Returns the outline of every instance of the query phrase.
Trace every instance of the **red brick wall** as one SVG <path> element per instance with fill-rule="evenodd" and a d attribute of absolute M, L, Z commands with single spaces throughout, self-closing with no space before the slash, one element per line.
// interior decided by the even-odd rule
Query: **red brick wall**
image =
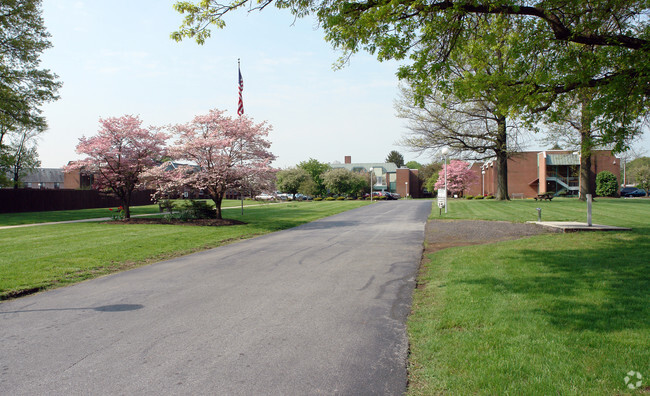
<path fill-rule="evenodd" d="M 421 189 L 420 182 L 418 176 L 418 170 L 414 169 L 400 168 L 396 170 L 396 181 L 395 185 L 396 193 L 400 194 L 401 197 L 407 197 L 407 191 L 406 182 L 408 182 L 408 195 L 418 199 L 421 195 Z"/>
<path fill-rule="evenodd" d="M 521 153 L 514 153 L 508 161 L 508 191 L 511 197 L 514 194 L 524 194 L 524 197 L 529 198 L 534 197 L 538 194 L 539 182 L 530 183 L 542 176 L 543 182 L 543 190 L 545 190 L 545 170 L 540 176 L 538 173 L 538 154 L 540 158 L 541 165 L 545 165 L 542 152 L 523 152 Z M 592 157 L 592 170 L 595 175 L 606 170 L 612 172 L 618 179 L 620 185 L 620 160 L 612 155 L 610 151 L 594 151 Z M 496 191 L 496 166 L 494 162 L 489 162 L 485 169 L 485 195 L 495 195 Z M 466 195 L 480 195 L 482 191 L 481 163 L 475 163 L 472 167 L 479 176 L 479 180 L 475 183 L 466 191 Z M 571 151 L 547 151 L 548 154 L 571 154 Z"/>
<path fill-rule="evenodd" d="M 538 183 L 529 184 L 538 178 L 537 152 L 523 152 L 521 153 L 515 153 L 508 159 L 508 193 L 511 197 L 514 194 L 524 194 L 524 197 L 533 197 L 537 195 L 538 191 Z"/>

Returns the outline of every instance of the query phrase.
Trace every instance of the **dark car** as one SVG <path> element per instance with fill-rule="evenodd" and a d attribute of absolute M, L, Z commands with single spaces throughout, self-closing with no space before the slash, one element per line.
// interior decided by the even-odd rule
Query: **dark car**
<path fill-rule="evenodd" d="M 639 188 L 633 187 L 622 187 L 620 191 L 620 196 L 622 197 L 626 197 L 627 195 L 628 194 L 633 192 L 637 190 Z"/>
<path fill-rule="evenodd" d="M 622 188 L 620 193 L 622 198 L 623 197 L 645 197 L 646 195 L 646 191 L 642 189 L 639 189 L 635 187 L 625 187 L 623 188 Z"/>
<path fill-rule="evenodd" d="M 638 189 L 632 192 L 627 195 L 629 197 L 645 197 L 646 195 L 646 191 L 642 189 Z"/>

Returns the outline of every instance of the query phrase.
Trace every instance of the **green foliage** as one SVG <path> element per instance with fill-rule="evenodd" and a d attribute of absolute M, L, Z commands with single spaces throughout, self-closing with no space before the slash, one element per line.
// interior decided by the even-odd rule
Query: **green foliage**
<path fill-rule="evenodd" d="M 404 165 L 410 169 L 420 169 L 424 166 L 423 165 L 416 161 L 412 161 L 414 160 L 408 162 Z"/>
<path fill-rule="evenodd" d="M 337 168 L 326 172 L 323 177 L 325 187 L 333 194 L 340 195 L 356 195 L 364 189 L 369 184 L 369 180 L 365 175 L 356 173 L 343 168 Z"/>
<path fill-rule="evenodd" d="M 42 131 L 46 128 L 45 118 L 41 116 L 40 106 L 47 102 L 58 99 L 57 91 L 62 84 L 56 80 L 57 76 L 46 69 L 39 68 L 41 54 L 50 47 L 49 34 L 44 27 L 40 0 L 3 0 L 0 4 L 0 69 L 0 145 L 4 135 L 20 128 L 24 128 Z"/>
<path fill-rule="evenodd" d="M 488 195 L 484 197 L 486 198 L 484 199 L 491 200 L 495 199 L 496 198 L 492 195 Z"/>
<path fill-rule="evenodd" d="M 627 184 L 637 184 L 636 177 L 637 169 L 644 167 L 650 167 L 650 157 L 640 157 L 631 161 L 626 164 Z"/>
<path fill-rule="evenodd" d="M 392 150 L 388 155 L 385 161 L 385 162 L 390 163 L 394 163 L 399 168 L 403 166 L 404 164 L 404 159 L 403 155 L 395 150 Z"/>
<path fill-rule="evenodd" d="M 485 198 L 483 195 L 475 195 L 473 199 L 477 200 L 481 200 Z"/>
<path fill-rule="evenodd" d="M 618 182 L 616 176 L 612 173 L 608 171 L 603 171 L 597 174 L 596 181 L 596 195 L 603 197 L 612 197 L 617 196 L 618 192 Z"/>
<path fill-rule="evenodd" d="M 277 189 L 286 193 L 295 194 L 302 192 L 302 188 L 310 179 L 310 175 L 304 169 L 298 168 L 292 168 L 277 172 L 276 177 L 276 185 Z"/>
<path fill-rule="evenodd" d="M 470 200 L 468 199 L 472 199 L 475 197 L 471 195 L 467 195 L 465 196 L 464 197 L 464 198 Z"/>
<path fill-rule="evenodd" d="M 326 194 L 327 190 L 323 181 L 323 174 L 331 169 L 331 168 L 328 164 L 319 162 L 318 160 L 311 158 L 307 161 L 303 161 L 298 164 L 298 168 L 305 170 L 311 177 L 313 184 L 307 183 L 303 186 L 305 190 L 304 194 L 317 196 L 316 195 L 322 196 Z"/>
<path fill-rule="evenodd" d="M 171 214 L 176 206 L 174 201 L 169 199 L 163 199 L 158 202 L 158 204 L 161 212 L 166 211 Z"/>
<path fill-rule="evenodd" d="M 340 196 L 336 198 L 336 200 L 341 201 L 346 200 L 346 197 Z"/>
<path fill-rule="evenodd" d="M 344 64 L 351 55 L 359 51 L 367 51 L 382 61 L 390 59 L 402 61 L 397 76 L 413 85 L 416 102 L 421 103 L 423 97 L 435 91 L 454 94 L 461 100 L 477 98 L 477 94 L 490 96 L 482 97 L 498 107 L 497 112 L 504 116 L 529 115 L 533 117 L 569 92 L 593 88 L 594 96 L 587 106 L 595 127 L 603 132 L 603 141 L 611 143 L 618 152 L 624 148 L 629 138 L 639 133 L 641 121 L 647 113 L 647 87 L 650 80 L 650 56 L 648 2 L 643 0 L 616 1 L 602 0 L 569 2 L 565 1 L 536 2 L 503 0 L 488 1 L 430 2 L 413 1 L 337 2 L 318 2 L 299 0 L 274 2 L 278 8 L 287 9 L 296 17 L 315 15 L 327 41 L 342 52 L 339 65 Z M 255 3 L 244 0 L 225 5 L 217 2 L 202 0 L 197 2 L 179 1 L 174 6 L 177 11 L 186 15 L 180 29 L 171 36 L 177 40 L 190 36 L 201 44 L 210 35 L 209 26 L 225 27 L 224 15 L 241 7 L 262 10 L 274 1 L 264 0 Z M 450 74 L 457 72 L 464 75 L 466 66 L 477 72 L 454 82 L 449 79 Z"/>
<path fill-rule="evenodd" d="M 337 199 L 333 197 L 332 197 L 327 197 L 323 199 L 326 201 L 333 201 Z"/>
<path fill-rule="evenodd" d="M 320 197 L 317 197 L 312 200 L 317 201 L 321 201 L 324 199 Z"/>
<path fill-rule="evenodd" d="M 190 200 L 185 203 L 185 205 L 180 209 L 179 218 L 186 221 L 193 219 L 217 219 L 217 213 L 214 207 L 213 207 L 205 201 L 195 200 Z"/>
<path fill-rule="evenodd" d="M 637 187 L 646 190 L 646 195 L 650 195 L 650 164 L 647 165 L 644 165 L 636 168 L 633 174 L 637 183 Z"/>

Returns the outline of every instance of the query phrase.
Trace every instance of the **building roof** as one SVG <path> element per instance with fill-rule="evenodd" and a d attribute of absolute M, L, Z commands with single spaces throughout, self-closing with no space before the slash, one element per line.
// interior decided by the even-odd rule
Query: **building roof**
<path fill-rule="evenodd" d="M 370 168 L 375 168 L 373 169 L 381 168 L 387 173 L 395 173 L 398 167 L 393 163 L 356 163 L 342 164 L 338 164 L 328 164 L 334 169 L 339 168 L 343 168 L 352 171 L 362 170 L 368 172 Z"/>
<path fill-rule="evenodd" d="M 580 165 L 580 158 L 578 154 L 547 154 L 546 161 L 547 165 Z"/>
<path fill-rule="evenodd" d="M 37 183 L 64 183 L 64 174 L 63 169 L 57 168 L 37 168 L 31 173 L 27 175 L 21 179 L 22 182 Z"/>

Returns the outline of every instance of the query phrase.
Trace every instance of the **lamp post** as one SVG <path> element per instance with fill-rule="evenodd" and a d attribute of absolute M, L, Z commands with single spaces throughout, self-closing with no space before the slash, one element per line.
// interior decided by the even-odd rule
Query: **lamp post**
<path fill-rule="evenodd" d="M 445 194 L 445 213 L 448 213 L 447 196 L 447 159 L 448 149 L 449 148 L 445 147 L 441 150 L 441 152 L 444 157 L 444 168 Z"/>
<path fill-rule="evenodd" d="M 405 182 L 406 188 L 406 197 L 410 196 L 409 195 L 408 182 Z"/>
<path fill-rule="evenodd" d="M 371 203 L 373 200 L 373 186 L 372 179 L 374 168 L 372 167 L 369 169 L 370 173 L 370 191 Z"/>
<path fill-rule="evenodd" d="M 482 169 L 482 195 L 485 196 L 484 189 L 484 183 L 485 173 L 485 169 Z"/>

